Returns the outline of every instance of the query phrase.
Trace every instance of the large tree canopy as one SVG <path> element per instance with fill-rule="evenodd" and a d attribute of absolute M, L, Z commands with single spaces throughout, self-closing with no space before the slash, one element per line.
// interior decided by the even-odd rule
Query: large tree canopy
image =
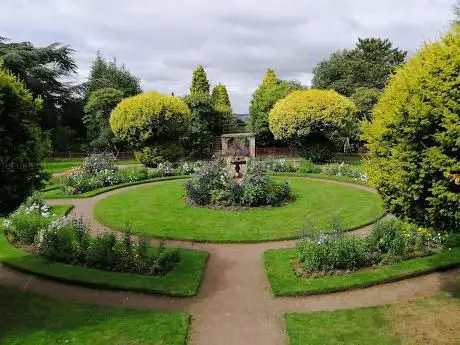
<path fill-rule="evenodd" d="M 0 68 L 0 187 L 0 215 L 6 214 L 16 208 L 40 183 L 40 162 L 48 150 L 47 139 L 37 124 L 37 113 L 42 103 L 40 99 L 34 99 L 32 95 L 16 77 Z"/>
<path fill-rule="evenodd" d="M 285 97 L 294 90 L 299 90 L 303 88 L 301 84 L 296 82 L 280 80 L 272 69 L 268 69 L 264 77 L 262 82 L 253 94 L 249 110 L 249 124 L 252 131 L 255 135 L 258 146 L 267 146 L 276 145 L 275 140 L 269 128 L 268 119 L 268 115 L 270 111 L 277 102 Z"/>
<path fill-rule="evenodd" d="M 340 50 L 334 53 L 328 58 L 320 62 L 313 70 L 314 77 L 312 83 L 312 88 L 325 89 L 332 89 L 344 95 L 349 96 L 353 94 L 359 87 L 374 88 L 381 90 L 385 87 L 389 76 L 393 73 L 396 67 L 404 63 L 407 52 L 393 47 L 392 43 L 387 39 L 373 38 L 359 38 L 355 48 L 350 50 Z"/>
<path fill-rule="evenodd" d="M 78 88 L 74 86 L 68 81 L 75 72 L 77 67 L 73 55 L 74 50 L 67 46 L 56 43 L 43 47 L 35 47 L 29 42 L 9 42 L 7 39 L 0 37 L 0 59 L 5 67 L 25 83 L 27 89 L 31 92 L 34 97 L 40 96 L 43 101 L 43 105 L 39 113 L 38 122 L 43 130 L 51 130 L 55 144 L 60 131 L 64 130 L 69 131 L 69 128 L 65 129 L 68 121 L 62 117 L 68 115 L 65 111 L 78 97 Z M 82 110 L 76 113 L 79 117 L 81 122 Z"/>
<path fill-rule="evenodd" d="M 460 231 L 460 77 L 460 25 L 454 25 L 453 29 L 438 42 L 428 44 L 397 71 L 374 109 L 372 122 L 364 126 L 364 138 L 368 143 L 369 153 L 366 168 L 370 180 L 377 188 L 390 212 L 424 226 L 432 227 L 437 230 Z"/>
<path fill-rule="evenodd" d="M 140 81 L 137 77 L 128 70 L 124 64 L 119 65 L 115 59 L 110 62 L 106 61 L 99 52 L 92 64 L 88 80 L 85 87 L 85 94 L 87 99 L 93 91 L 105 88 L 113 88 L 122 91 L 125 97 L 133 96 L 142 92 Z"/>

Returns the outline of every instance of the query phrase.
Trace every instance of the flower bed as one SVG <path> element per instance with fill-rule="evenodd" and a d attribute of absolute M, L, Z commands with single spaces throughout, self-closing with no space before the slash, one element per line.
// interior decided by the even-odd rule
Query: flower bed
<path fill-rule="evenodd" d="M 35 195 L 9 217 L 0 223 L 0 261 L 5 264 L 14 268 L 56 279 L 97 287 L 149 292 L 175 296 L 195 296 L 200 286 L 208 254 L 207 252 L 174 248 L 166 248 L 162 245 L 158 248 L 151 248 L 145 240 L 136 241 L 126 232 L 121 239 L 109 232 L 98 236 L 91 236 L 86 226 L 81 220 L 77 221 L 67 217 L 58 217 L 50 212 L 45 203 Z"/>
<path fill-rule="evenodd" d="M 188 173 L 193 172 L 193 165 L 185 165 L 181 167 L 174 168 L 170 162 L 159 163 L 156 169 L 149 169 L 143 168 L 119 170 L 115 165 L 115 157 L 110 154 L 94 154 L 87 157 L 81 166 L 74 168 L 67 172 L 59 181 L 62 193 L 66 195 L 80 195 L 95 190 L 107 187 L 133 183 L 159 177 L 165 177 L 177 175 L 182 173 L 184 167 Z"/>
<path fill-rule="evenodd" d="M 193 204 L 202 206 L 225 207 L 239 207 L 276 206 L 284 204 L 294 198 L 289 184 L 286 182 L 280 184 L 272 180 L 269 176 L 266 168 L 260 161 L 249 161 L 247 169 L 241 184 L 231 177 L 222 160 L 215 160 L 205 164 L 195 176 L 185 184 L 188 201 Z"/>
<path fill-rule="evenodd" d="M 369 267 L 391 264 L 410 259 L 440 253 L 450 243 L 447 236 L 394 219 L 384 219 L 374 224 L 369 235 L 364 237 L 346 236 L 339 223 L 334 221 L 329 231 L 316 233 L 307 230 L 307 234 L 297 243 L 298 257 L 294 262 L 295 273 L 303 277 L 317 277 L 329 275 L 344 274 Z"/>
<path fill-rule="evenodd" d="M 286 159 L 280 159 L 266 158 L 261 160 L 270 172 L 279 173 L 291 173 L 314 174 L 333 176 L 348 178 L 357 181 L 367 181 L 367 176 L 360 165 L 345 164 L 344 162 L 338 163 L 331 163 L 318 165 L 309 160 L 301 159 L 299 162 Z"/>
<path fill-rule="evenodd" d="M 3 221 L 2 228 L 11 243 L 47 260 L 118 272 L 129 272 L 153 275 L 164 275 L 180 262 L 180 253 L 178 249 L 167 249 L 162 245 L 155 250 L 151 249 L 147 241 L 143 240 L 136 242 L 132 239 L 129 231 L 124 233 L 123 238 L 119 239 L 114 234 L 109 232 L 96 236 L 92 236 L 87 225 L 81 220 L 76 220 L 66 216 L 55 219 L 50 218 L 49 208 L 36 193 L 23 205 L 7 219 Z"/>
<path fill-rule="evenodd" d="M 374 225 L 369 235 L 365 237 L 345 236 L 337 224 L 327 233 L 310 233 L 298 242 L 297 249 L 272 250 L 264 254 L 267 274 L 272 286 L 273 293 L 278 296 L 323 293 L 373 285 L 397 280 L 437 270 L 453 267 L 460 264 L 460 239 L 458 235 L 437 233 L 405 223 L 395 219 L 380 221 Z"/>

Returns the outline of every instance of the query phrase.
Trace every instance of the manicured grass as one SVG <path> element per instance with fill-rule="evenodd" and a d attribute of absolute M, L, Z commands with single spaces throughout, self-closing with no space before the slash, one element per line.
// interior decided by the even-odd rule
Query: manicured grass
<path fill-rule="evenodd" d="M 90 191 L 80 194 L 70 195 L 62 193 L 60 188 L 61 186 L 57 184 L 56 185 L 48 186 L 48 188 L 42 189 L 44 199 L 64 199 L 87 198 L 92 197 L 106 192 L 128 186 L 135 185 L 144 184 L 150 182 L 163 181 L 181 179 L 189 178 L 190 176 L 181 175 L 177 176 L 172 176 L 160 177 L 152 178 L 140 181 L 130 182 L 125 183 L 101 188 Z"/>
<path fill-rule="evenodd" d="M 19 249 L 10 244 L 4 236 L 0 233 L 0 262 L 13 268 L 57 280 L 70 282 L 87 286 L 119 290 L 137 291 L 172 296 L 188 297 L 196 295 L 200 287 L 208 257 L 208 252 L 204 251 L 181 249 L 181 262 L 164 276 L 152 276 L 136 274 L 111 272 L 54 262 L 50 262 L 40 257 L 34 256 Z"/>
<path fill-rule="evenodd" d="M 275 296 L 289 296 L 318 294 L 371 286 L 373 285 L 395 281 L 439 270 L 450 268 L 460 265 L 460 248 L 454 248 L 454 249 L 430 256 L 405 261 L 392 265 L 385 266 L 354 272 L 350 274 L 338 276 L 329 276 L 318 278 L 301 278 L 296 276 L 290 261 L 297 257 L 297 249 L 287 249 L 269 250 L 264 253 L 265 268 L 267 276 L 270 282 L 272 291 Z"/>
<path fill-rule="evenodd" d="M 341 344 L 366 345 L 400 345 L 400 341 L 389 331 L 387 322 L 384 318 L 380 309 L 376 308 L 364 308 L 366 309 L 348 310 L 332 312 L 304 313 L 300 314 L 294 313 L 289 313 L 284 316 L 290 342 L 290 345 L 337 345 Z"/>
<path fill-rule="evenodd" d="M 63 344 L 94 345 L 111 345 L 115 344 L 138 345 L 185 345 L 189 326 L 189 315 L 185 313 L 175 313 L 133 310 L 118 308 L 78 304 L 58 300 L 8 288 L 0 287 L 0 308 L 1 312 L 0 333 L 0 343 L 4 345 L 40 345 Z"/>
<path fill-rule="evenodd" d="M 74 167 L 80 166 L 84 160 L 50 160 L 41 163 L 42 171 L 53 174 L 54 173 L 58 173 L 63 172 Z M 139 163 L 135 160 L 117 160 L 116 165 L 136 164 Z"/>
<path fill-rule="evenodd" d="M 225 242 L 254 242 L 298 237 L 306 221 L 312 222 L 317 230 L 325 229 L 334 214 L 340 218 L 343 226 L 348 229 L 358 227 L 373 221 L 382 216 L 384 210 L 379 196 L 368 191 L 344 185 L 298 178 L 288 178 L 296 197 L 295 201 L 281 207 L 263 208 L 256 208 L 243 211 L 231 211 L 189 206 L 184 201 L 184 181 L 177 181 L 147 186 L 108 197 L 96 205 L 95 216 L 101 223 L 122 231 L 128 221 L 133 232 L 159 238 Z M 285 180 L 284 177 L 277 180 Z"/>
<path fill-rule="evenodd" d="M 73 208 L 75 206 L 71 205 L 54 205 L 56 206 L 51 206 L 50 209 L 51 213 L 54 214 L 59 217 L 67 215 Z"/>
<path fill-rule="evenodd" d="M 426 297 L 412 301 L 379 307 L 363 308 L 348 310 L 307 313 L 289 313 L 284 316 L 291 345 L 378 345 L 459 345 L 460 329 L 457 325 L 460 321 L 460 301 L 450 294 L 443 292 L 430 297 Z"/>

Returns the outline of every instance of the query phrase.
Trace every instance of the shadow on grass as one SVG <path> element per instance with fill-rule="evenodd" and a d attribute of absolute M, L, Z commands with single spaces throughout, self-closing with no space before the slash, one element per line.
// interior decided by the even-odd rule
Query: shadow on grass
<path fill-rule="evenodd" d="M 188 326 L 188 318 L 187 314 L 171 313 L 161 313 L 85 305 L 75 303 L 60 301 L 26 292 L 0 287 L 0 311 L 1 315 L 0 330 L 0 344 L 21 344 L 40 345 L 69 343 L 74 344 L 132 344 L 146 344 L 155 343 L 180 345 L 184 342 Z"/>

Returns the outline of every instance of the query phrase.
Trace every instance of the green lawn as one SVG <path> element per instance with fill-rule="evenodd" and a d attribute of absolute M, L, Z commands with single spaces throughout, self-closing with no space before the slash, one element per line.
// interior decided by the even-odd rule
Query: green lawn
<path fill-rule="evenodd" d="M 57 280 L 80 284 L 93 287 L 144 292 L 172 296 L 189 297 L 197 294 L 201 284 L 208 257 L 208 252 L 202 251 L 181 249 L 181 262 L 164 276 L 154 276 L 126 273 L 107 272 L 101 270 L 86 268 L 80 266 L 54 262 L 50 262 L 40 257 L 29 254 L 11 245 L 4 236 L 0 233 L 0 262 L 13 268 Z"/>
<path fill-rule="evenodd" d="M 297 257 L 297 249 L 287 249 L 269 250 L 264 253 L 265 268 L 267 276 L 271 285 L 272 292 L 276 296 L 288 296 L 318 294 L 370 286 L 382 283 L 399 280 L 410 277 L 438 270 L 454 267 L 460 265 L 460 248 L 456 248 L 435 255 L 404 261 L 393 265 L 383 266 L 377 268 L 359 271 L 347 275 L 335 276 L 329 276 L 318 278 L 301 278 L 296 276 L 291 265 L 291 260 Z"/>
<path fill-rule="evenodd" d="M 66 302 L 53 299 L 0 286 L 0 310 L 1 314 L 0 329 L 0 344 L 5 345 L 40 345 L 63 344 L 88 345 L 113 345 L 117 344 L 134 345 L 185 345 L 189 326 L 189 316 L 185 313 L 177 313 L 131 310 L 119 308 L 103 307 Z"/>
<path fill-rule="evenodd" d="M 382 216 L 384 211 L 380 197 L 372 192 L 343 185 L 292 177 L 277 177 L 278 181 L 288 179 L 296 196 L 296 200 L 282 207 L 264 208 L 257 208 L 244 211 L 231 211 L 189 206 L 183 200 L 184 193 L 183 180 L 147 186 L 108 197 L 96 205 L 95 216 L 101 223 L 122 231 L 128 221 L 134 233 L 161 238 L 224 242 L 263 241 L 298 237 L 306 222 L 312 222 L 317 230 L 323 230 L 331 220 L 332 216 L 338 216 L 346 229 L 356 228 L 373 221 Z"/>
<path fill-rule="evenodd" d="M 369 345 L 399 345 L 401 344 L 398 338 L 388 331 L 388 323 L 384 318 L 380 309 L 376 308 L 364 308 L 366 309 L 348 310 L 332 312 L 304 313 L 300 314 L 294 313 L 286 314 L 284 318 L 286 325 L 290 342 L 290 345 Z"/>
<path fill-rule="evenodd" d="M 75 206 L 71 205 L 56 205 L 50 207 L 50 211 L 53 215 L 54 214 L 59 217 L 67 215 L 73 208 Z"/>
<path fill-rule="evenodd" d="M 80 166 L 84 160 L 50 160 L 41 163 L 42 171 L 53 174 L 54 173 L 59 173 L 74 167 Z M 118 165 L 135 164 L 139 163 L 135 160 L 120 160 L 115 162 Z"/>
<path fill-rule="evenodd" d="M 457 325 L 460 321 L 460 301 L 454 295 L 444 292 L 430 297 L 423 298 L 413 301 L 380 307 L 364 308 L 349 310 L 307 313 L 289 313 L 284 317 L 291 345 L 412 345 L 459 345 L 460 329 Z"/>

